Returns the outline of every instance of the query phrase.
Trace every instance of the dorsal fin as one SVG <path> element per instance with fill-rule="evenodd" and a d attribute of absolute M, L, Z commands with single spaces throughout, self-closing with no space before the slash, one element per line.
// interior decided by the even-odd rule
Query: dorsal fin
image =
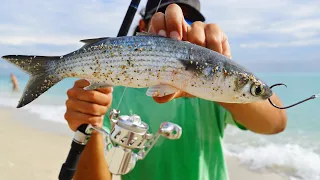
<path fill-rule="evenodd" d="M 100 41 L 106 39 L 110 38 L 108 37 L 101 37 L 99 38 L 85 39 L 79 41 L 86 44 L 83 46 L 86 46 Z"/>
<path fill-rule="evenodd" d="M 155 35 L 149 32 L 136 32 L 136 36 L 148 36 Z"/>
<path fill-rule="evenodd" d="M 165 37 L 163 36 L 162 36 L 148 32 L 136 32 L 136 36 L 152 36 Z"/>

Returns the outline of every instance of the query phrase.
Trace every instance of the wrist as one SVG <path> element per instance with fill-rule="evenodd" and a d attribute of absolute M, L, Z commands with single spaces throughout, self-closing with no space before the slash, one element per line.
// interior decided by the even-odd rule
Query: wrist
<path fill-rule="evenodd" d="M 94 135 L 101 134 L 101 133 L 94 129 L 92 129 L 91 134 L 92 135 Z M 99 126 L 99 128 L 100 128 L 100 127 Z"/>
<path fill-rule="evenodd" d="M 91 134 L 97 134 L 101 133 L 98 131 L 100 129 L 103 129 L 103 119 L 102 121 L 98 123 L 92 124 L 92 127 L 95 127 L 93 128 L 91 130 Z M 95 128 L 99 129 L 97 130 L 94 129 Z"/>

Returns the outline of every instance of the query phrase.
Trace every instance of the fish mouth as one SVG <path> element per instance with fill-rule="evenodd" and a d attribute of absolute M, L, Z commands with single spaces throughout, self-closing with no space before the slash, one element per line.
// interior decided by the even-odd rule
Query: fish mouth
<path fill-rule="evenodd" d="M 265 99 L 265 100 L 271 97 L 273 94 L 272 90 L 266 85 L 264 83 L 263 87 L 264 85 L 265 91 L 261 97 L 263 98 L 261 99 Z"/>

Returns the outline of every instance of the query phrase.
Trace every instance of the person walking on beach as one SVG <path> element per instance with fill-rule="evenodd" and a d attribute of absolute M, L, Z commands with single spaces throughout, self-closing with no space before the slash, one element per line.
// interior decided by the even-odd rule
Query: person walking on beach
<path fill-rule="evenodd" d="M 12 86 L 12 91 L 19 91 L 18 82 L 18 81 L 16 77 L 12 72 L 10 75 Z"/>
<path fill-rule="evenodd" d="M 223 153 L 222 141 L 226 124 L 232 124 L 243 130 L 248 130 L 261 134 L 276 134 L 282 132 L 286 126 L 287 116 L 284 110 L 277 109 L 270 105 L 268 101 L 258 102 L 247 104 L 232 104 L 208 101 L 196 97 L 192 97 L 184 92 L 180 91 L 174 94 L 159 98 L 150 98 L 145 95 L 146 89 L 127 88 L 119 108 L 122 114 L 136 113 L 154 130 L 158 129 L 160 124 L 166 120 L 182 126 L 183 133 L 180 139 L 172 141 L 166 140 L 157 142 L 145 159 L 137 162 L 136 167 L 129 173 L 121 177 L 125 180 L 182 180 L 229 180 Z M 143 18 L 139 21 L 139 31 L 147 31 L 151 26 L 151 32 L 159 35 L 190 42 L 211 49 L 231 58 L 231 52 L 227 36 L 217 24 L 204 23 L 205 18 L 200 12 L 200 2 L 196 0 L 163 0 L 157 12 L 155 12 L 158 5 L 157 1 L 148 0 Z M 91 92 L 82 89 L 90 84 L 85 80 L 78 80 L 67 93 L 68 99 L 66 103 L 67 109 L 65 116 L 70 128 L 74 131 L 82 124 L 92 124 L 100 127 L 105 126 L 110 128 L 109 118 L 103 116 L 112 108 L 116 108 L 124 89 L 123 87 L 103 88 Z M 95 179 L 108 180 L 112 178 L 108 170 L 108 166 L 105 160 L 102 135 L 94 131 L 81 156 L 74 179 Z M 274 94 L 271 99 L 280 105 L 282 101 Z"/>

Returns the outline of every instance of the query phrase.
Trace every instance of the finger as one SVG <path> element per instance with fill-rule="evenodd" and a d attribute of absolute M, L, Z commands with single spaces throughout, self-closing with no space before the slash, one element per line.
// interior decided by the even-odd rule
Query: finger
<path fill-rule="evenodd" d="M 99 105 L 106 106 L 111 103 L 112 95 L 112 93 L 106 94 L 96 91 L 87 91 L 83 89 L 79 88 L 72 88 L 67 91 L 67 94 L 70 99 L 77 99 L 83 101 L 89 102 L 90 103 L 94 103 Z M 107 91 L 106 89 L 105 91 Z"/>
<path fill-rule="evenodd" d="M 222 54 L 230 58 L 231 59 L 232 59 L 231 50 L 228 40 L 228 38 L 224 32 L 223 31 L 222 46 Z"/>
<path fill-rule="evenodd" d="M 108 108 L 106 106 L 102 106 L 100 105 L 87 102 L 82 101 L 75 99 L 68 99 L 66 102 L 66 104 L 67 108 L 76 111 L 78 111 L 85 114 L 98 116 L 103 115 L 108 111 Z"/>
<path fill-rule="evenodd" d="M 158 103 L 165 103 L 171 101 L 173 99 L 184 97 L 190 98 L 192 97 L 196 97 L 183 91 L 179 91 L 173 94 L 168 95 L 161 97 L 153 97 L 154 100 Z"/>
<path fill-rule="evenodd" d="M 77 80 L 74 85 L 74 87 L 79 88 L 83 88 L 90 85 L 90 82 L 84 79 L 79 79 L 81 80 Z"/>
<path fill-rule="evenodd" d="M 204 28 L 205 28 L 205 24 L 203 22 L 197 21 L 192 24 L 191 27 L 188 31 L 188 38 L 187 40 L 192 43 L 205 47 L 206 47 L 206 38 Z"/>
<path fill-rule="evenodd" d="M 101 126 L 103 121 L 103 117 L 105 116 L 94 116 L 85 114 L 68 109 L 64 116 L 67 121 L 70 128 L 74 131 L 76 131 L 79 126 L 83 124 L 90 124 L 98 126 Z"/>
<path fill-rule="evenodd" d="M 208 48 L 215 51 L 219 53 L 222 53 L 222 32 L 220 28 L 215 24 L 207 24 L 205 28 L 206 40 L 207 48 Z"/>
<path fill-rule="evenodd" d="M 165 20 L 165 16 L 162 12 L 158 12 L 154 14 L 151 20 L 151 24 L 153 32 L 153 33 L 157 34 L 161 36 L 165 36 L 166 38 L 167 34 L 166 32 L 167 30 Z"/>
<path fill-rule="evenodd" d="M 181 40 L 183 36 L 187 31 L 187 24 L 184 19 L 183 13 L 181 9 L 178 5 L 174 4 L 172 4 L 168 6 L 165 12 L 165 16 L 167 31 L 168 36 L 174 39 Z"/>
<path fill-rule="evenodd" d="M 176 97 L 178 93 L 177 91 L 176 93 L 168 95 L 161 97 L 153 97 L 154 100 L 158 103 L 165 103 L 170 101 Z"/>
<path fill-rule="evenodd" d="M 113 92 L 113 88 L 111 87 L 106 87 L 104 88 L 100 88 L 95 90 L 105 94 L 108 94 Z"/>

